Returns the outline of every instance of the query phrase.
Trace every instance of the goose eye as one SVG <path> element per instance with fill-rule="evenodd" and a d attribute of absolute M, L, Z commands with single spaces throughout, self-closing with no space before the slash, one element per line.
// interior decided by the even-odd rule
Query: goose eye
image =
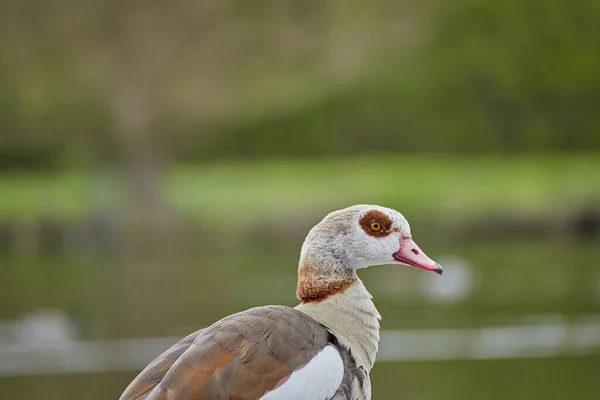
<path fill-rule="evenodd" d="M 381 224 L 376 222 L 374 222 L 370 224 L 370 229 L 375 232 L 377 232 L 381 230 Z"/>

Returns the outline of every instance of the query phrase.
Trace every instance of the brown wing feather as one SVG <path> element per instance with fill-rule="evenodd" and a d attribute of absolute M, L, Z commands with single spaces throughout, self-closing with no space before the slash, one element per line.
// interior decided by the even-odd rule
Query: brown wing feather
<path fill-rule="evenodd" d="M 211 399 L 220 400 L 249 400 L 258 399 L 284 382 L 293 371 L 308 363 L 328 342 L 330 335 L 325 328 L 304 314 L 292 308 L 281 306 L 268 306 L 255 308 L 224 318 L 211 326 L 188 336 L 155 360 L 133 381 L 122 395 L 121 400 Z"/>
<path fill-rule="evenodd" d="M 148 392 L 154 388 L 163 378 L 167 372 L 175 362 L 192 344 L 195 339 L 203 330 L 199 330 L 189 335 L 181 340 L 151 362 L 131 383 L 121 397 L 121 399 L 126 399 L 130 400 L 137 399 L 144 399 Z"/>

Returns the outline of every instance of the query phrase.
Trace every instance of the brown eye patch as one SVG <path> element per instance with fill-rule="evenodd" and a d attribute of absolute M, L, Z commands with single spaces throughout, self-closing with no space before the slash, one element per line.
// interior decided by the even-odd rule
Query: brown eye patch
<path fill-rule="evenodd" d="M 369 235 L 375 237 L 383 237 L 387 236 L 391 232 L 392 220 L 384 213 L 380 211 L 376 210 L 370 210 L 363 215 L 359 221 L 359 223 L 364 232 Z"/>

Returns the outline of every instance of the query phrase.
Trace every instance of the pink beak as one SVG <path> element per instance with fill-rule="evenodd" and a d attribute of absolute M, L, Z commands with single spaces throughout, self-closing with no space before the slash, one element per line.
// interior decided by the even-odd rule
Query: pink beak
<path fill-rule="evenodd" d="M 443 272 L 443 267 L 428 257 L 417 245 L 413 240 L 412 237 L 406 236 L 400 240 L 400 248 L 393 256 L 395 260 L 403 264 L 416 267 L 421 269 L 438 273 L 440 276 Z"/>

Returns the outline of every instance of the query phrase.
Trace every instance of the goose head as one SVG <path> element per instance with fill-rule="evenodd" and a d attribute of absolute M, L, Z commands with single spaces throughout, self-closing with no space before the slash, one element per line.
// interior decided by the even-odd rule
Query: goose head
<path fill-rule="evenodd" d="M 318 301 L 345 290 L 356 281 L 356 270 L 376 265 L 395 264 L 410 266 L 440 274 L 444 271 L 442 266 L 431 259 L 420 249 L 413 239 L 408 221 L 396 210 L 375 205 L 355 205 L 329 214 L 309 232 L 303 244 L 300 258 L 297 297 L 303 302 Z"/>

